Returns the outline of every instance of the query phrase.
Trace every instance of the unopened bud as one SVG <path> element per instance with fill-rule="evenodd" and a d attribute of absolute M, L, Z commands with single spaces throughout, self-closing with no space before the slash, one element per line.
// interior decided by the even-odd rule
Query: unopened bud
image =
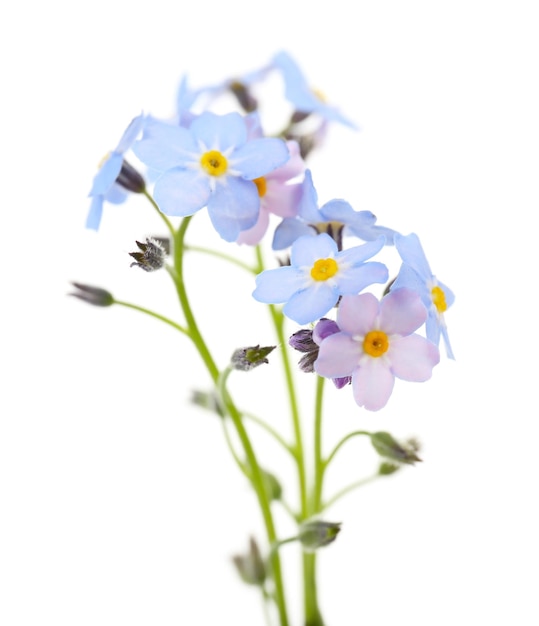
<path fill-rule="evenodd" d="M 78 291 L 69 294 L 89 304 L 102 307 L 111 306 L 114 302 L 113 296 L 107 291 L 101 288 L 79 283 L 73 282 L 72 284 Z"/>
<path fill-rule="evenodd" d="M 420 446 L 415 439 L 411 439 L 405 442 L 399 443 L 389 432 L 377 432 L 370 435 L 372 444 L 379 455 L 392 461 L 399 463 L 412 465 L 416 462 L 422 461 L 417 455 Z"/>
<path fill-rule="evenodd" d="M 122 165 L 120 172 L 117 177 L 115 182 L 128 191 L 135 193 L 144 193 L 146 186 L 145 181 L 141 174 L 124 159 Z"/>
<path fill-rule="evenodd" d="M 400 470 L 402 466 L 401 465 L 389 462 L 382 462 L 379 466 L 378 471 L 378 475 L 383 476 L 387 476 L 392 474 Z"/>
<path fill-rule="evenodd" d="M 236 555 L 231 558 L 241 578 L 246 584 L 260 586 L 264 584 L 266 577 L 266 568 L 256 541 L 251 536 L 249 543 L 249 550 L 246 554 Z"/>
<path fill-rule="evenodd" d="M 146 243 L 135 241 L 140 251 L 129 253 L 130 256 L 135 259 L 135 262 L 131 263 L 131 267 L 136 266 L 148 272 L 152 272 L 162 268 L 165 264 L 166 254 L 165 250 L 161 243 L 157 240 L 152 238 L 146 238 Z"/>
<path fill-rule="evenodd" d="M 316 520 L 311 520 L 301 524 L 299 531 L 298 538 L 302 545 L 305 551 L 312 552 L 321 547 L 327 546 L 335 540 L 340 531 L 341 523 L 333 523 Z"/>
<path fill-rule="evenodd" d="M 199 390 L 193 390 L 191 393 L 191 403 L 195 405 L 215 413 L 220 417 L 224 417 L 225 413 L 222 409 L 217 397 L 215 393 L 211 392 L 206 392 Z"/>
<path fill-rule="evenodd" d="M 274 350 L 276 346 L 262 347 L 258 345 L 256 346 L 238 349 L 234 352 L 231 358 L 231 365 L 234 369 L 242 371 L 249 371 L 263 364 L 267 364 L 269 362 L 266 357 Z"/>

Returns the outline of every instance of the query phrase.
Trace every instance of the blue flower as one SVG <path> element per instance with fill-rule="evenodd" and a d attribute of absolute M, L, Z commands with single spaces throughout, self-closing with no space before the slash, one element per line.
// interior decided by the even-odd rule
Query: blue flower
<path fill-rule="evenodd" d="M 285 218 L 275 230 L 272 247 L 276 250 L 286 249 L 300 236 L 309 235 L 313 236 L 322 232 L 327 232 L 337 241 L 339 248 L 342 248 L 342 233 L 345 226 L 348 233 L 356 236 L 365 241 L 372 241 L 383 235 L 387 244 L 392 244 L 395 231 L 388 228 L 375 225 L 376 217 L 371 211 L 355 211 L 349 203 L 340 199 L 331 200 L 319 208 L 317 195 L 310 170 L 306 170 L 302 188 L 302 198 L 300 202 L 297 218 Z"/>
<path fill-rule="evenodd" d="M 336 121 L 352 128 L 357 129 L 356 125 L 341 114 L 336 107 L 329 105 L 319 93 L 311 88 L 308 83 L 306 78 L 299 67 L 289 54 L 282 50 L 273 57 L 273 64 L 281 73 L 285 83 L 285 96 L 294 106 L 298 112 L 305 113 L 313 113 L 317 114 L 324 119 L 331 121 Z"/>
<path fill-rule="evenodd" d="M 335 241 L 328 235 L 324 233 L 315 237 L 305 236 L 295 241 L 291 250 L 291 265 L 264 271 L 256 277 L 256 288 L 252 294 L 255 299 L 264 303 L 286 303 L 283 309 L 285 315 L 300 324 L 305 324 L 321 318 L 336 304 L 340 295 L 355 295 L 373 283 L 384 283 L 388 277 L 388 270 L 384 264 L 377 262 L 364 263 L 384 246 L 384 238 L 339 252 Z"/>
<path fill-rule="evenodd" d="M 428 339 L 438 346 L 442 335 L 445 344 L 447 356 L 454 359 L 453 353 L 449 340 L 444 317 L 445 311 L 453 304 L 455 297 L 452 291 L 442 283 L 438 281 L 432 273 L 419 239 L 417 235 L 413 233 L 406 236 L 400 235 L 395 235 L 395 246 L 403 262 L 398 275 L 391 287 L 391 291 L 401 287 L 405 287 L 415 290 L 419 295 L 428 312 L 426 323 L 426 334 Z"/>
<path fill-rule="evenodd" d="M 194 120 L 188 128 L 168 124 L 155 120 L 149 120 L 145 127 L 143 138 L 134 145 L 134 153 L 148 166 L 162 172 L 154 186 L 154 198 L 163 213 L 173 216 L 188 216 L 207 206 L 210 218 L 214 227 L 225 241 L 235 241 L 241 231 L 252 227 L 258 219 L 260 200 L 256 184 L 252 181 L 269 173 L 287 161 L 290 155 L 284 141 L 276 138 L 249 139 L 245 120 L 237 112 L 221 116 L 205 111 Z"/>
<path fill-rule="evenodd" d="M 124 164 L 124 154 L 129 150 L 144 126 L 145 119 L 142 114 L 133 119 L 123 134 L 116 148 L 106 156 L 94 178 L 89 195 L 92 199 L 86 222 L 86 227 L 98 231 L 103 211 L 104 200 L 114 204 L 120 204 L 125 201 L 128 193 L 116 182 Z"/>

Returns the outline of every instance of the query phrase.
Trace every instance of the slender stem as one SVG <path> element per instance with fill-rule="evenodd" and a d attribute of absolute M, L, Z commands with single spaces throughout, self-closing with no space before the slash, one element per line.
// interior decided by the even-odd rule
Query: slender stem
<path fill-rule="evenodd" d="M 370 483 L 380 477 L 380 474 L 376 473 L 368 477 L 358 480 L 337 492 L 335 495 L 322 505 L 322 510 L 325 510 L 334 504 L 338 500 L 350 492 L 360 487 Z"/>
<path fill-rule="evenodd" d="M 161 218 L 165 223 L 173 239 L 175 235 L 175 230 L 173 225 L 164 213 L 162 213 L 154 199 L 149 192 L 145 189 L 143 193 L 155 209 Z"/>
<path fill-rule="evenodd" d="M 172 320 L 162 315 L 148 309 L 144 307 L 137 305 L 124 301 L 117 300 L 115 299 L 113 303 L 117 305 L 123 306 L 138 311 L 155 318 L 171 326 L 177 330 L 188 336 L 189 336 L 189 331 L 185 328 L 178 324 Z"/>
<path fill-rule="evenodd" d="M 263 420 L 259 418 L 253 414 L 248 412 L 243 412 L 242 414 L 244 418 L 246 418 L 252 421 L 268 432 L 275 440 L 295 458 L 295 454 L 293 449 L 278 432 Z"/>
<path fill-rule="evenodd" d="M 324 466 L 323 471 L 327 468 L 339 450 L 343 445 L 346 442 L 350 439 L 354 437 L 363 435 L 367 436 L 371 436 L 370 432 L 366 431 L 358 430 L 360 431 L 355 431 L 347 435 L 341 440 L 338 443 L 330 454 L 324 462 Z"/>
<path fill-rule="evenodd" d="M 246 461 L 249 467 L 250 479 L 256 494 L 262 514 L 269 544 L 272 545 L 277 539 L 270 503 L 263 476 L 247 432 L 242 421 L 241 413 L 236 407 L 226 389 L 226 379 L 230 370 L 225 370 L 222 376 L 201 334 L 192 311 L 186 291 L 183 272 L 184 239 L 191 217 L 183 219 L 174 239 L 174 269 L 168 270 L 175 284 L 180 304 L 184 314 L 189 334 L 199 353 L 215 385 L 220 391 L 222 405 L 226 410 L 234 425 L 246 456 Z M 272 560 L 273 581 L 275 586 L 274 595 L 281 626 L 289 626 L 279 554 L 275 554 Z"/>
<path fill-rule="evenodd" d="M 185 248 L 186 250 L 191 251 L 198 252 L 210 255 L 221 259 L 236 265 L 252 274 L 257 273 L 255 268 L 250 265 L 222 252 L 204 247 L 191 245 L 186 245 Z"/>

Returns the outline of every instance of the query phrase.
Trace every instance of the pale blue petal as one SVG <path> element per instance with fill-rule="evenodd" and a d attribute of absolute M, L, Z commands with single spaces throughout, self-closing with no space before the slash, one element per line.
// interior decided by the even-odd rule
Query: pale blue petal
<path fill-rule="evenodd" d="M 142 139 L 136 142 L 133 147 L 133 151 L 139 159 L 149 167 L 162 172 L 178 166 L 182 167 L 196 159 L 200 150 L 189 130 L 180 126 L 166 123 L 152 118 L 147 118 Z"/>
<path fill-rule="evenodd" d="M 126 190 L 116 183 L 112 185 L 112 186 L 106 194 L 104 198 L 106 202 L 118 205 L 124 203 L 128 197 L 128 193 Z"/>
<path fill-rule="evenodd" d="M 449 339 L 446 326 L 444 324 L 441 328 L 441 333 L 443 338 L 447 356 L 448 358 L 455 359 Z"/>
<path fill-rule="evenodd" d="M 304 180 L 302 184 L 302 195 L 298 212 L 302 219 L 311 224 L 322 221 L 319 209 L 318 208 L 318 198 L 316 190 L 313 183 L 311 170 L 307 169 L 304 176 Z"/>
<path fill-rule="evenodd" d="M 273 250 L 281 250 L 290 247 L 300 236 L 316 236 L 316 231 L 309 225 L 295 218 L 286 218 L 278 225 L 275 231 L 272 246 Z"/>
<path fill-rule="evenodd" d="M 394 239 L 397 250 L 403 262 L 411 266 L 422 278 L 426 280 L 432 278 L 432 273 L 421 245 L 418 236 L 414 233 L 405 236 L 401 235 L 396 235 Z"/>
<path fill-rule="evenodd" d="M 211 192 L 208 177 L 193 171 L 176 168 L 166 172 L 156 181 L 154 189 L 154 198 L 161 211 L 167 215 L 174 216 L 185 216 L 192 215 L 197 211 L 207 205 Z"/>
<path fill-rule="evenodd" d="M 112 152 L 97 173 L 94 178 L 91 190 L 89 194 L 90 196 L 99 195 L 104 195 L 113 185 L 121 169 L 123 161 L 123 155 Z"/>
<path fill-rule="evenodd" d="M 290 298 L 283 308 L 283 313 L 289 318 L 301 325 L 316 321 L 325 315 L 337 303 L 339 295 L 337 290 L 326 283 L 322 283 L 318 283 L 296 293 Z"/>
<path fill-rule="evenodd" d="M 320 208 L 320 212 L 323 217 L 323 221 L 336 221 L 348 225 L 359 219 L 364 224 L 374 224 L 376 220 L 376 216 L 369 211 L 356 212 L 347 201 L 340 199 L 335 199 L 326 203 Z"/>
<path fill-rule="evenodd" d="M 408 265 L 402 264 L 398 274 L 395 280 L 391 286 L 391 291 L 401 288 L 407 288 L 416 291 L 420 296 L 425 306 L 430 307 L 432 303 L 432 298 L 427 287 L 424 279 L 413 269 Z"/>
<path fill-rule="evenodd" d="M 367 225 L 365 226 L 358 223 L 347 224 L 348 233 L 356 236 L 365 241 L 371 241 L 381 236 L 385 236 L 385 245 L 393 245 L 395 236 L 398 234 L 395 230 L 386 227 L 375 225 Z"/>
<path fill-rule="evenodd" d="M 230 160 L 230 166 L 239 172 L 242 177 L 251 180 L 268 174 L 280 166 L 287 162 L 290 156 L 286 143 L 282 140 L 277 138 L 262 138 L 251 140 L 234 152 Z"/>
<path fill-rule="evenodd" d="M 437 346 L 439 345 L 441 333 L 441 326 L 439 318 L 437 313 L 434 309 L 429 310 L 429 311 L 426 323 L 425 331 L 427 338 Z"/>
<path fill-rule="evenodd" d="M 267 270 L 263 272 L 256 277 L 256 284 L 257 286 L 252 295 L 257 301 L 270 304 L 276 304 L 285 302 L 291 298 L 293 294 L 305 286 L 305 278 L 304 273 L 290 266 L 285 266 L 274 269 Z"/>
<path fill-rule="evenodd" d="M 455 301 L 455 296 L 453 292 L 444 284 L 437 280 L 437 284 L 442 290 L 444 292 L 445 300 L 448 309 Z"/>
<path fill-rule="evenodd" d="M 191 124 L 190 129 L 196 139 L 204 145 L 207 150 L 215 149 L 224 152 L 231 148 L 239 147 L 245 143 L 247 139 L 247 127 L 241 115 L 237 113 L 231 113 L 224 115 L 218 115 L 207 111 L 203 113 Z"/>
<path fill-rule="evenodd" d="M 351 268 L 343 274 L 339 273 L 337 275 L 339 291 L 342 295 L 356 295 L 367 287 L 375 283 L 385 283 L 388 278 L 388 269 L 384 264 L 377 262 L 369 262 L 356 267 Z"/>
<path fill-rule="evenodd" d="M 308 236 L 300 237 L 293 245 L 291 251 L 291 265 L 297 267 L 311 267 L 317 259 L 335 258 L 337 254 L 337 243 L 328 235 L 323 233 L 314 237 Z"/>
<path fill-rule="evenodd" d="M 227 176 L 226 184 L 218 184 L 208 203 L 208 212 L 213 225 L 222 238 L 231 242 L 237 239 L 241 231 L 251 228 L 258 220 L 260 200 L 255 183 Z"/>
<path fill-rule="evenodd" d="M 92 200 L 86 222 L 86 228 L 98 231 L 102 216 L 104 197 L 101 195 L 92 196 Z"/>
<path fill-rule="evenodd" d="M 142 131 L 145 124 L 145 119 L 144 115 L 139 115 L 132 120 L 122 136 L 115 150 L 116 153 L 123 154 L 128 150 L 129 150 L 139 134 Z"/>
<path fill-rule="evenodd" d="M 346 263 L 352 265 L 357 265 L 365 261 L 375 255 L 383 248 L 385 240 L 382 236 L 374 241 L 350 248 L 339 253 L 336 260 L 340 263 Z"/>

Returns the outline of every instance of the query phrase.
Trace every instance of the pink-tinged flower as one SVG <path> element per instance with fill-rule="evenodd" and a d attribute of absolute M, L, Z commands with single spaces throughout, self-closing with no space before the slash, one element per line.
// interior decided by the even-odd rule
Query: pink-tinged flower
<path fill-rule="evenodd" d="M 440 358 L 437 346 L 423 337 L 414 333 L 427 319 L 427 311 L 418 294 L 410 289 L 402 288 L 391 292 L 380 301 L 370 293 L 353 296 L 344 296 L 338 308 L 337 321 L 340 331 L 325 338 L 321 343 L 318 358 L 314 365 L 315 371 L 321 376 L 332 378 L 351 376 L 353 393 L 357 404 L 373 411 L 379 410 L 385 406 L 392 392 L 395 377 L 411 382 L 423 382 L 431 377 L 433 367 L 438 363 Z"/>
<path fill-rule="evenodd" d="M 298 214 L 302 188 L 302 184 L 298 182 L 294 183 L 289 182 L 305 172 L 305 164 L 300 154 L 299 144 L 295 141 L 286 141 L 290 156 L 289 160 L 283 165 L 264 176 L 254 179 L 260 199 L 260 210 L 258 220 L 252 228 L 240 232 L 237 242 L 238 244 L 257 245 L 261 240 L 268 229 L 270 213 L 282 218 L 294 218 Z"/>

